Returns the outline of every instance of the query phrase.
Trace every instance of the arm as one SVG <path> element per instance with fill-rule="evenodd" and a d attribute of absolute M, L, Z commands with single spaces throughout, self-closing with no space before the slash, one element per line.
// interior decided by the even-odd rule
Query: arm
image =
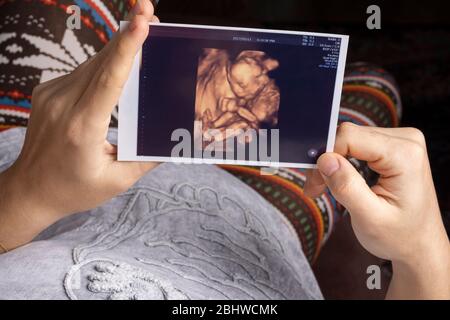
<path fill-rule="evenodd" d="M 35 88 L 32 97 L 32 111 L 23 148 L 20 155 L 14 164 L 0 175 L 0 242 L 1 246 L 0 251 L 11 250 L 27 243 L 48 226 L 65 216 L 93 208 L 131 187 L 142 175 L 156 165 L 152 163 L 117 162 L 116 157 L 116 147 L 105 141 L 112 111 L 116 105 L 131 68 L 135 56 L 148 34 L 148 21 L 158 21 L 153 14 L 153 8 L 149 0 L 142 0 L 133 8 L 130 18 L 131 22 L 128 28 L 114 37 L 99 54 L 82 64 L 70 74 L 42 84 Z"/>
<path fill-rule="evenodd" d="M 416 257 L 404 262 L 397 261 L 393 262 L 393 276 L 387 294 L 386 299 L 435 299 L 450 300 L 450 270 L 448 262 L 449 259 L 448 248 L 437 248 L 435 253 L 422 256 L 418 254 Z M 441 243 L 445 243 L 444 238 Z"/>
<path fill-rule="evenodd" d="M 354 231 L 359 241 L 369 252 L 383 259 L 391 260 L 393 265 L 393 276 L 386 299 L 450 299 L 450 244 L 441 217 L 429 164 L 424 136 L 419 130 L 408 128 L 399 128 L 395 129 L 366 127 L 345 123 L 339 127 L 334 153 L 328 153 L 321 156 L 318 161 L 318 171 L 310 172 L 305 192 L 311 196 L 318 196 L 327 186 L 336 199 L 348 209 Z M 370 168 L 381 176 L 375 186 L 369 187 L 364 180 L 345 157 L 350 156 L 367 162 Z"/>

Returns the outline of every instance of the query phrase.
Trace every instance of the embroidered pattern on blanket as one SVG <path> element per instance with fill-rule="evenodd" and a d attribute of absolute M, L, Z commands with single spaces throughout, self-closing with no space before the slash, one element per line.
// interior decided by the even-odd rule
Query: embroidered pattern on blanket
<path fill-rule="evenodd" d="M 164 192 L 156 188 L 140 187 L 131 191 L 129 202 L 110 230 L 100 233 L 93 242 L 78 245 L 72 251 L 74 264 L 66 275 L 63 288 L 70 299 L 79 299 L 85 293 L 108 299 L 227 299 L 239 297 L 243 299 L 287 299 L 286 295 L 273 283 L 275 272 L 280 272 L 279 265 L 275 271 L 266 261 L 266 254 L 276 255 L 278 263 L 291 274 L 296 285 L 302 287 L 302 282 L 295 267 L 285 258 L 285 249 L 281 241 L 266 228 L 260 216 L 247 209 L 237 201 L 208 187 L 200 187 L 185 183 L 173 185 L 171 192 Z M 117 261 L 110 256 L 113 249 L 117 252 L 123 252 L 126 261 Z M 194 298 L 179 288 L 193 286 L 204 290 L 196 290 Z M 167 228 L 158 228 L 159 224 L 173 224 L 173 230 L 167 233 Z M 133 242 L 133 251 L 126 245 Z M 314 297 L 314 293 L 306 292 L 310 297 Z"/>

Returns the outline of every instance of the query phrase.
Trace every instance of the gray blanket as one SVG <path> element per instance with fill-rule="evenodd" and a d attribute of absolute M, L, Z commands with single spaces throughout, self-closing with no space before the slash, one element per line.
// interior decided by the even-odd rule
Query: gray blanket
<path fill-rule="evenodd" d="M 131 189 L 94 210 L 77 214 L 60 221 L 46 230 L 34 242 L 0 256 L 0 299 L 234 299 L 321 299 L 322 295 L 304 255 L 295 232 L 284 216 L 250 188 L 226 172 L 214 166 L 162 164 L 144 177 Z M 0 171 L 8 167 L 19 153 L 24 137 L 24 129 L 15 129 L 0 133 Z M 116 133 L 111 131 L 109 139 L 115 141 Z"/>

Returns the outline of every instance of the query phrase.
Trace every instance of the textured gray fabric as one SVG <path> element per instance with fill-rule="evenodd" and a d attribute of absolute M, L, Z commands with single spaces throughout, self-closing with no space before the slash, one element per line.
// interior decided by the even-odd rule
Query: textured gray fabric
<path fill-rule="evenodd" d="M 322 295 L 303 253 L 295 232 L 286 219 L 257 193 L 235 178 L 215 166 L 163 164 L 150 172 L 128 191 L 92 211 L 74 215 L 58 222 L 42 233 L 36 240 L 29 244 L 0 256 L 0 298 L 7 299 L 267 299 L 321 299 Z M 0 134 L 0 170 L 5 170 L 17 156 L 24 137 L 24 129 L 13 129 Z M 110 140 L 115 141 L 115 132 L 110 132 Z"/>

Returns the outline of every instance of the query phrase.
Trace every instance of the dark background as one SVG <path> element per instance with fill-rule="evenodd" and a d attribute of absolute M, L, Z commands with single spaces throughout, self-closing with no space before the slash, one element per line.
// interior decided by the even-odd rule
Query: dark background
<path fill-rule="evenodd" d="M 270 57 L 275 59 L 281 64 L 269 74 L 280 89 L 281 101 L 278 114 L 279 122 L 276 128 L 280 129 L 280 162 L 301 163 L 315 163 L 315 158 L 307 156 L 309 149 L 325 152 L 337 69 L 318 67 L 327 53 L 319 47 L 306 47 L 298 45 L 252 43 L 243 41 L 225 41 L 159 37 L 155 28 L 148 41 L 144 44 L 142 70 L 140 77 L 138 141 L 138 155 L 170 157 L 172 148 L 179 142 L 170 142 L 171 133 L 176 129 L 181 128 L 189 130 L 193 138 L 195 94 L 198 60 L 205 48 L 227 49 L 231 59 L 244 50 L 262 50 Z M 277 38 L 275 33 L 265 37 Z M 234 33 L 239 36 L 245 36 L 246 33 Z M 326 43 L 335 44 L 324 39 Z"/>
<path fill-rule="evenodd" d="M 330 32 L 351 35 L 347 62 L 365 61 L 382 66 L 394 75 L 400 87 L 404 108 L 402 126 L 415 126 L 425 132 L 436 186 L 442 210 L 446 212 L 450 211 L 450 13 L 450 1 L 436 0 L 421 1 L 401 0 L 380 1 L 350 0 L 331 1 L 327 0 L 199 0 L 160 0 L 157 13 L 163 22 L 193 23 L 236 26 Z M 366 26 L 366 8 L 372 4 L 377 4 L 381 7 L 382 30 L 368 30 Z"/>

